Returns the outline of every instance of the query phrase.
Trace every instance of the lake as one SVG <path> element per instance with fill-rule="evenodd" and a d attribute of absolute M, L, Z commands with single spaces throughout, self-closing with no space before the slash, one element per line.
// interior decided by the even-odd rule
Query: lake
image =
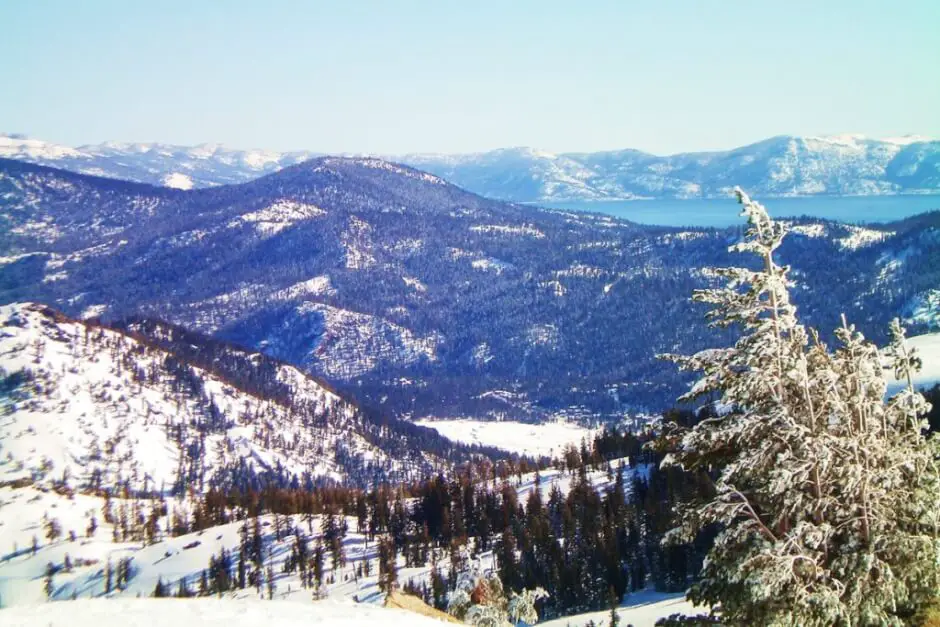
<path fill-rule="evenodd" d="M 809 216 L 849 223 L 889 222 L 932 210 L 940 210 L 940 195 L 897 195 L 889 196 L 827 197 L 783 197 L 756 199 L 764 204 L 773 217 Z M 538 203 L 542 206 L 563 209 L 603 213 L 644 224 L 671 226 L 724 227 L 743 223 L 738 203 L 730 199 L 701 199 L 679 200 L 673 199 L 614 201 L 595 201 L 548 203 Z"/>

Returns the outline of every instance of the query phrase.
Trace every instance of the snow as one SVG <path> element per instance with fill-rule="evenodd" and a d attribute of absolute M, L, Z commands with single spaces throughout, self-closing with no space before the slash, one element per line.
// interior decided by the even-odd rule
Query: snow
<path fill-rule="evenodd" d="M 811 224 L 795 225 L 790 227 L 791 232 L 799 234 L 809 238 L 814 238 L 825 237 L 827 233 L 825 225 L 818 223 Z"/>
<path fill-rule="evenodd" d="M 74 567 L 69 573 L 60 568 L 53 578 L 53 600 L 63 602 L 46 604 L 51 607 L 80 608 L 93 598 L 111 613 L 140 597 L 149 597 L 160 579 L 173 594 L 183 579 L 190 591 L 197 592 L 202 571 L 208 567 L 210 558 L 225 548 L 237 560 L 243 521 L 237 521 L 174 537 L 164 534 L 170 519 L 165 516 L 158 519 L 159 535 L 151 545 L 139 540 L 121 542 L 114 539 L 114 527 L 103 520 L 104 498 L 78 493 L 70 497 L 52 491 L 0 487 L 0 602 L 9 609 L 0 610 L 0 625 L 6 626 L 19 615 L 25 620 L 47 610 L 35 607 L 45 601 L 44 574 L 49 563 L 61 568 L 67 554 Z M 263 608 L 281 625 L 281 613 L 317 611 L 302 608 L 336 608 L 323 615 L 311 614 L 310 625 L 332 618 L 334 611 L 351 614 L 353 626 L 380 616 L 397 617 L 380 607 L 385 595 L 378 589 L 378 545 L 357 530 L 355 517 L 345 518 L 349 529 L 343 542 L 346 565 L 335 571 L 329 559 L 325 564 L 324 585 L 327 600 L 314 602 L 310 589 L 303 588 L 298 572 L 286 573 L 283 567 L 295 542 L 295 529 L 301 529 L 313 545 L 322 539 L 323 516 L 315 516 L 307 522 L 302 515 L 282 516 L 281 540 L 276 539 L 273 515 L 263 515 L 259 518 L 267 564 L 274 574 L 273 602 L 266 599 L 266 584 L 260 592 L 255 588 L 235 589 L 223 594 L 221 602 L 205 597 L 185 603 L 267 604 Z M 123 590 L 115 588 L 105 594 L 105 571 L 108 562 L 114 566 L 122 559 L 130 558 L 130 578 Z M 399 582 L 428 582 L 432 565 L 406 567 L 404 556 L 398 556 Z M 117 518 L 122 507 L 132 515 L 139 505 L 144 515 L 150 515 L 151 501 L 113 498 L 110 505 Z M 46 541 L 42 527 L 44 515 L 59 522 L 65 535 L 54 541 Z M 169 497 L 166 501 L 168 511 L 179 510 L 191 517 L 192 503 Z M 92 537 L 86 537 L 85 530 L 93 514 L 99 526 Z M 370 566 L 370 575 L 357 577 L 356 570 L 367 560 Z M 407 612 L 409 624 L 421 625 L 426 618 Z M 492 565 L 492 552 L 483 552 L 480 560 Z M 40 538 L 35 556 L 31 550 L 33 536 Z M 69 531 L 76 531 L 76 541 L 69 540 Z M 161 624 L 173 624 L 161 613 Z M 438 566 L 446 574 L 446 558 Z M 249 530 L 254 524 L 253 518 L 248 520 Z M 66 601 L 75 596 L 79 601 Z"/>
<path fill-rule="evenodd" d="M 410 178 L 437 185 L 447 185 L 443 179 L 428 173 L 403 167 L 382 159 L 376 158 L 359 158 L 352 160 L 358 165 L 372 169 L 379 169 Z M 324 160 L 324 164 L 328 165 L 332 165 L 340 163 L 346 159 L 329 158 Z"/>
<path fill-rule="evenodd" d="M 257 170 L 263 169 L 267 166 L 272 165 L 276 166 L 283 155 L 277 152 L 260 150 L 249 150 L 244 153 L 242 157 L 242 162 L 250 168 Z"/>
<path fill-rule="evenodd" d="M 550 290 L 556 297 L 562 297 L 566 294 L 566 289 L 562 283 L 556 280 L 544 282 L 540 282 L 540 287 Z M 605 285 L 605 292 L 606 294 L 609 290 Z"/>
<path fill-rule="evenodd" d="M 594 431 L 578 425 L 562 421 L 534 424 L 511 421 L 490 422 L 471 419 L 439 420 L 423 419 L 415 422 L 419 425 L 432 428 L 451 440 L 467 444 L 476 444 L 496 447 L 516 453 L 537 456 L 554 456 L 560 454 L 566 444 L 580 444 L 582 439 L 591 437 Z"/>
<path fill-rule="evenodd" d="M 470 227 L 470 231 L 489 234 L 512 235 L 518 235 L 532 237 L 537 239 L 541 239 L 545 237 L 544 233 L 535 227 L 527 225 L 518 226 L 504 225 L 488 225 L 478 225 Z"/>
<path fill-rule="evenodd" d="M 274 603 L 255 599 L 238 600 L 205 598 L 195 599 L 143 599 L 83 600 L 12 608 L 0 611 L 0 624 L 10 627 L 43 625 L 50 627 L 150 627 L 154 625 L 216 625 L 228 627 L 258 627 L 262 625 L 276 625 L 280 627 L 308 627 L 315 625 L 334 627 L 358 627 L 362 625 L 381 625 L 385 627 L 425 627 L 440 626 L 442 622 L 408 611 L 343 601 L 324 600 L 315 603 L 283 602 Z"/>
<path fill-rule="evenodd" d="M 70 147 L 33 139 L 13 137 L 0 134 L 0 157 L 39 159 L 61 159 L 67 157 L 75 157 L 82 156 L 80 152 Z"/>
<path fill-rule="evenodd" d="M 930 289 L 914 298 L 906 308 L 909 313 L 904 322 L 908 324 L 925 324 L 930 332 L 940 328 L 940 289 Z M 888 274 L 899 266 L 902 260 L 891 260 L 885 266 L 883 273 Z"/>
<path fill-rule="evenodd" d="M 633 594 L 629 594 L 618 610 L 621 626 L 632 625 L 636 627 L 653 627 L 658 619 L 678 613 L 693 615 L 707 612 L 696 608 L 680 594 L 659 593 L 651 590 L 644 590 Z M 538 623 L 538 625 L 546 627 L 582 627 L 592 621 L 598 627 L 609 627 L 610 610 L 605 610 L 563 617 Z"/>
<path fill-rule="evenodd" d="M 875 244 L 895 235 L 895 232 L 877 230 L 851 225 L 845 225 L 845 228 L 849 231 L 849 235 L 835 240 L 836 245 L 843 250 L 855 250 Z"/>
<path fill-rule="evenodd" d="M 914 348 L 922 361 L 922 368 L 913 379 L 916 387 L 927 387 L 940 383 L 940 333 L 932 333 L 923 335 L 910 337 L 906 341 L 907 346 Z M 891 373 L 889 377 L 889 389 L 896 389 L 900 384 Z"/>
<path fill-rule="evenodd" d="M 247 223 L 253 224 L 257 233 L 262 236 L 268 236 L 276 234 L 302 221 L 324 216 L 326 212 L 317 206 L 288 200 L 279 200 L 259 210 L 245 213 L 229 222 L 228 227 L 237 227 Z"/>
<path fill-rule="evenodd" d="M 918 143 L 936 141 L 935 138 L 922 135 L 905 135 L 903 136 L 887 137 L 879 139 L 880 141 L 901 146 L 906 146 L 914 143 Z"/>
<path fill-rule="evenodd" d="M 273 293 L 270 298 L 281 300 L 287 300 L 312 296 L 327 296 L 337 294 L 328 275 L 320 275 L 294 284 Z"/>
<path fill-rule="evenodd" d="M 490 271 L 494 272 L 498 275 L 503 273 L 505 271 L 513 268 L 512 264 L 495 258 L 485 258 L 481 259 L 476 259 L 471 262 L 471 266 L 475 269 L 485 271 Z"/>
<path fill-rule="evenodd" d="M 610 271 L 606 269 L 594 266 L 590 266 L 585 264 L 576 263 L 570 267 L 563 270 L 557 270 L 553 272 L 554 276 L 559 278 L 566 277 L 574 277 L 596 279 L 609 275 Z"/>
<path fill-rule="evenodd" d="M 296 574 L 283 574 L 281 564 L 294 540 L 292 534 L 275 543 L 271 516 L 262 517 L 266 545 L 272 547 L 276 588 L 273 601 L 263 600 L 253 587 L 224 594 L 223 598 L 171 599 L 146 598 L 160 579 L 174 592 L 179 578 L 184 576 L 192 589 L 207 561 L 223 547 L 238 550 L 240 521 L 175 538 L 165 538 L 148 547 L 134 542 L 112 543 L 110 526 L 100 520 L 101 498 L 78 494 L 72 499 L 50 492 L 4 488 L 0 490 L 0 525 L 6 542 L 19 546 L 19 554 L 5 554 L 0 564 L 0 595 L 7 609 L 0 610 L 0 625 L 48 625 L 68 627 L 130 627 L 153 624 L 157 616 L 160 624 L 223 624 L 227 627 L 271 625 L 347 625 L 382 624 L 388 627 L 441 624 L 435 619 L 410 612 L 381 607 L 383 596 L 376 587 L 377 544 L 365 543 L 352 518 L 346 544 L 348 564 L 329 586 L 326 600 L 312 601 L 310 591 L 302 589 Z M 652 626 L 657 619 L 679 612 L 695 613 L 694 608 L 679 595 L 646 590 L 628 595 L 618 611 L 622 625 Z M 36 556 L 27 551 L 37 522 L 45 512 L 60 521 L 66 533 L 75 528 L 81 537 L 89 512 L 97 513 L 100 526 L 93 539 L 61 540 L 49 545 L 43 540 Z M 122 557 L 132 557 L 132 576 L 127 588 L 103 597 L 102 569 L 109 558 L 114 565 Z M 54 578 L 56 603 L 43 603 L 43 573 L 48 562 L 60 564 L 67 552 L 74 564 L 81 558 L 97 562 L 75 567 L 71 573 L 59 572 Z M 552 627 L 581 626 L 593 619 L 597 625 L 606 624 L 609 611 L 597 611 L 538 623 Z M 554 482 L 567 491 L 570 477 L 549 469 L 541 474 L 541 488 L 546 498 Z M 372 575 L 356 581 L 345 578 L 365 556 L 372 561 Z M 400 581 L 425 579 L 431 569 L 426 566 L 400 569 Z M 516 487 L 520 499 L 525 499 L 534 485 L 534 474 L 526 474 Z M 594 471 L 588 477 L 592 484 L 607 483 L 606 473 Z M 298 515 L 289 522 L 307 532 L 308 527 Z M 314 535 L 318 535 L 322 517 L 313 519 Z M 492 563 L 491 553 L 481 555 L 483 565 Z M 74 591 L 79 600 L 66 601 Z M 182 548 L 198 541 L 200 545 L 189 549 Z M 115 509 L 124 502 L 113 499 Z M 446 571 L 446 559 L 440 566 Z"/>
<path fill-rule="evenodd" d="M 418 279 L 413 277 L 407 276 L 402 276 L 402 279 L 405 284 L 413 289 L 418 292 L 426 292 L 428 287 Z"/>
<path fill-rule="evenodd" d="M 164 177 L 163 182 L 166 187 L 184 190 L 191 190 L 194 186 L 194 182 L 190 176 L 178 172 L 174 172 Z"/>

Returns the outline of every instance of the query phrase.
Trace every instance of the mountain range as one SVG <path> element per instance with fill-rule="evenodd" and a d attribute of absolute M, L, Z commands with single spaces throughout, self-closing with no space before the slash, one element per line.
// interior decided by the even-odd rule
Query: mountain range
<path fill-rule="evenodd" d="M 601 215 L 542 209 L 483 198 L 425 172 L 373 158 L 320 157 L 246 183 L 185 191 L 74 173 L 13 160 L 0 161 L 0 304 L 35 300 L 55 307 L 72 316 L 116 322 L 134 316 L 160 319 L 256 350 L 299 367 L 384 415 L 413 418 L 473 417 L 533 421 L 562 417 L 586 423 L 622 419 L 627 412 L 662 409 L 683 390 L 686 380 L 654 355 L 665 352 L 688 352 L 729 340 L 704 325 L 702 309 L 688 303 L 693 289 L 714 284 L 713 266 L 748 262 L 727 252 L 741 229 L 683 229 L 643 226 Z M 792 266 L 797 304 L 805 321 L 825 332 L 838 326 L 843 311 L 870 336 L 880 339 L 892 317 L 916 311 L 914 332 L 927 329 L 921 310 L 940 281 L 940 212 L 885 225 L 862 227 L 809 219 L 795 220 L 780 257 Z"/>
<path fill-rule="evenodd" d="M 471 154 L 412 154 L 383 156 L 385 160 L 406 164 L 441 177 L 465 189 L 492 198 L 521 202 L 598 201 L 646 198 L 702 198 L 727 197 L 732 185 L 740 185 L 759 197 L 803 195 L 867 195 L 940 193 L 940 141 L 917 136 L 873 140 L 859 135 L 817 137 L 778 136 L 732 150 L 659 156 L 633 149 L 588 153 L 554 153 L 526 148 L 509 148 Z M 232 150 L 219 145 L 179 146 L 155 143 L 105 143 L 74 148 L 13 135 L 0 135 L 0 156 L 84 173 L 186 189 L 244 182 L 319 155 L 310 151 Z"/>

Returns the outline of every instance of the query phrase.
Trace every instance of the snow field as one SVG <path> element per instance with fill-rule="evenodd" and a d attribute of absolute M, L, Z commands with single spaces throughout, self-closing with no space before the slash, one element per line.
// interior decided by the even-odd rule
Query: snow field
<path fill-rule="evenodd" d="M 468 419 L 444 420 L 423 419 L 414 422 L 416 424 L 434 429 L 444 436 L 454 441 L 466 444 L 476 444 L 496 447 L 516 453 L 535 456 L 558 456 L 567 444 L 578 445 L 583 439 L 592 437 L 595 431 L 572 423 L 560 421 L 538 424 L 531 424 L 512 421 L 493 422 Z"/>
<path fill-rule="evenodd" d="M 53 603 L 0 610 L 0 623 L 8 627 L 21 627 L 41 625 L 52 627 L 150 627 L 154 625 L 215 625 L 229 627 L 258 627 L 266 625 L 281 627 L 310 627 L 316 625 L 332 627 L 359 627 L 363 625 L 380 625 L 384 627 L 425 627 L 440 626 L 443 622 L 408 611 L 342 601 L 325 600 L 315 603 L 273 603 L 252 599 L 241 600 L 201 598 L 197 599 L 158 599 L 82 600 L 65 603 Z"/>

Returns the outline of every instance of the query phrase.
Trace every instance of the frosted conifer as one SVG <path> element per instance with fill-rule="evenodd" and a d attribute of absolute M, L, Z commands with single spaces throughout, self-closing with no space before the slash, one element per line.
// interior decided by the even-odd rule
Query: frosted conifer
<path fill-rule="evenodd" d="M 733 347 L 705 350 L 691 356 L 667 356 L 685 369 L 703 373 L 684 400 L 715 392 L 730 412 L 707 420 L 678 435 L 675 450 L 663 463 L 713 471 L 717 477 L 714 494 L 681 512 L 681 526 L 672 532 L 672 538 L 689 538 L 706 525 L 717 524 L 721 530 L 689 595 L 692 601 L 717 608 L 723 625 L 901 625 L 940 591 L 940 487 L 935 441 L 924 438 L 926 401 L 912 386 L 910 374 L 918 368 L 917 358 L 905 347 L 899 322 L 891 324 L 892 342 L 886 353 L 905 388 L 886 402 L 882 353 L 846 322 L 835 333 L 839 346 L 832 351 L 798 321 L 789 293 L 788 267 L 778 265 L 773 255 L 787 233 L 786 224 L 772 220 L 763 207 L 736 188 L 749 225 L 742 242 L 731 249 L 758 255 L 761 268 L 720 268 L 714 273 L 725 281 L 721 287 L 696 291 L 693 300 L 711 305 L 710 325 L 734 328 L 742 333 Z"/>
<path fill-rule="evenodd" d="M 524 590 L 520 593 L 510 592 L 508 600 L 498 574 L 493 571 L 484 572 L 479 560 L 468 560 L 468 568 L 459 574 L 455 589 L 449 594 L 447 612 L 452 615 L 475 627 L 510 627 L 517 624 L 535 624 L 539 619 L 534 603 L 549 596 L 545 589 Z"/>

